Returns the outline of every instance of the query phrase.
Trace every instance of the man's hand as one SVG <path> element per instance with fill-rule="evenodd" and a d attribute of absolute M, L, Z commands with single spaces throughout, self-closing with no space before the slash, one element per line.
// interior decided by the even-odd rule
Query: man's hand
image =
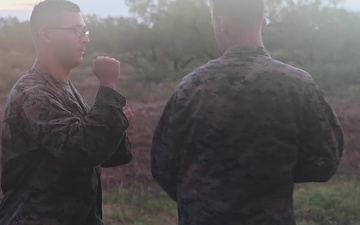
<path fill-rule="evenodd" d="M 120 76 L 120 62 L 117 60 L 113 58 L 101 56 L 92 61 L 92 68 L 93 72 L 96 76 L 100 82 L 100 85 L 103 86 L 111 88 L 114 90 L 116 90 Z"/>
<path fill-rule="evenodd" d="M 129 105 L 128 104 L 123 108 L 125 115 L 126 113 L 127 118 L 129 122 L 130 124 L 133 118 L 133 113 Z"/>

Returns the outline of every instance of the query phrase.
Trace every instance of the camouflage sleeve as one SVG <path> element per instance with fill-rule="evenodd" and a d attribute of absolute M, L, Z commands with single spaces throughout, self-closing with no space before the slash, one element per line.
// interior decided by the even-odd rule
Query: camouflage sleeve
<path fill-rule="evenodd" d="M 132 161 L 133 156 L 131 152 L 131 142 L 128 136 L 125 134 L 121 142 L 116 151 L 111 157 L 110 159 L 109 159 L 104 163 L 102 165 L 103 168 L 108 168 L 120 166 L 128 163 Z"/>
<path fill-rule="evenodd" d="M 325 99 L 324 94 L 318 86 L 314 85 L 309 85 L 306 95 L 306 102 L 303 111 L 303 131 L 301 135 L 300 142 L 301 147 L 299 151 L 299 158 L 294 173 L 294 181 L 298 183 L 303 182 L 326 182 L 334 175 L 341 159 L 344 145 L 343 134 L 341 125 L 335 113 Z"/>
<path fill-rule="evenodd" d="M 128 121 L 122 109 L 126 103 L 125 98 L 115 91 L 105 87 L 100 87 L 94 105 L 84 118 L 80 118 L 66 109 L 60 100 L 45 91 L 36 91 L 28 95 L 24 102 L 22 109 L 22 118 L 24 122 L 24 131 L 30 134 L 34 140 L 36 140 L 40 147 L 47 151 L 55 157 L 67 164 L 75 166 L 96 166 L 102 164 L 113 155 L 119 145 L 124 134 L 129 125 Z"/>
<path fill-rule="evenodd" d="M 176 202 L 177 196 L 176 189 L 177 177 L 179 166 L 179 155 L 177 147 L 178 147 L 175 142 L 174 127 L 174 123 L 173 119 L 175 110 L 174 111 L 175 103 L 175 94 L 167 104 L 161 117 L 154 134 L 153 143 L 151 151 L 151 167 L 152 175 L 154 178 L 168 195 Z M 180 113 L 177 110 L 176 113 Z"/>

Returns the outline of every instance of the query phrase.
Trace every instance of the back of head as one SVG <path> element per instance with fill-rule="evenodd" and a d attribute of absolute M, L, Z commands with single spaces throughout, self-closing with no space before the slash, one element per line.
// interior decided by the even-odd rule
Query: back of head
<path fill-rule="evenodd" d="M 261 34 L 265 27 L 264 12 L 264 4 L 263 0 L 212 0 L 212 20 L 215 36 L 219 49 L 223 53 L 230 48 L 237 45 L 263 46 L 262 38 Z"/>
<path fill-rule="evenodd" d="M 224 17 L 230 19 L 233 23 L 238 24 L 242 26 L 246 26 L 261 25 L 263 21 L 264 17 L 264 0 L 212 0 L 212 11 L 213 17 L 217 17 L 219 16 Z"/>
<path fill-rule="evenodd" d="M 32 37 L 36 46 L 38 42 L 38 38 L 39 30 L 43 28 L 50 27 L 54 27 L 59 26 L 63 12 L 69 12 L 80 13 L 80 7 L 76 4 L 72 2 L 65 0 L 46 0 L 37 4 L 34 8 L 31 15 L 30 22 L 30 28 Z"/>

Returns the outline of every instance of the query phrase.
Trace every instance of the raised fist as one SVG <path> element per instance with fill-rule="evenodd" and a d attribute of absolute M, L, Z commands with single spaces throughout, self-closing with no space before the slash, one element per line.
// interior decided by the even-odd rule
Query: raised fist
<path fill-rule="evenodd" d="M 118 83 L 120 76 L 120 62 L 117 60 L 113 58 L 102 56 L 101 56 L 92 61 L 92 68 L 93 72 L 96 76 L 100 82 L 100 85 L 111 88 L 115 90 L 118 84 Z"/>

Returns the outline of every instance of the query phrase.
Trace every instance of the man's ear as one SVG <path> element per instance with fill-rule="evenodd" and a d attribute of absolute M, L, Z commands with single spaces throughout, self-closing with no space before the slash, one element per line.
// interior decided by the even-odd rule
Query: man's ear
<path fill-rule="evenodd" d="M 44 28 L 41 28 L 38 33 L 39 37 L 39 41 L 40 43 L 44 43 L 48 44 L 52 42 L 52 39 L 48 29 Z"/>
<path fill-rule="evenodd" d="M 262 33 L 264 33 L 267 27 L 268 22 L 266 18 L 263 19 L 262 28 L 261 29 Z"/>

